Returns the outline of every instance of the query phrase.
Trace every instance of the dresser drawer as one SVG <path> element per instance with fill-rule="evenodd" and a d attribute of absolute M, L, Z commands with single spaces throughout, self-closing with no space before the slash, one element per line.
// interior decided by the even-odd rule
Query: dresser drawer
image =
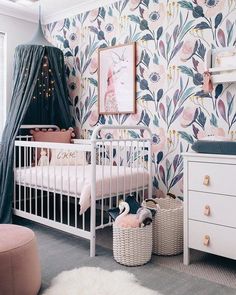
<path fill-rule="evenodd" d="M 206 252 L 226 257 L 236 259 L 236 229 L 212 224 L 205 223 L 197 221 L 189 220 L 189 247 L 195 249 Z"/>
<path fill-rule="evenodd" d="M 213 163 L 195 162 L 188 162 L 188 189 L 190 190 L 199 191 L 222 194 L 236 196 L 236 183 L 235 179 L 236 171 L 236 165 L 224 164 Z"/>
<path fill-rule="evenodd" d="M 195 220 L 207 222 L 225 226 L 236 227 L 236 213 L 235 215 L 236 207 L 236 197 L 222 195 L 205 193 L 201 192 L 189 191 L 188 196 L 189 202 L 188 213 L 188 217 Z"/>

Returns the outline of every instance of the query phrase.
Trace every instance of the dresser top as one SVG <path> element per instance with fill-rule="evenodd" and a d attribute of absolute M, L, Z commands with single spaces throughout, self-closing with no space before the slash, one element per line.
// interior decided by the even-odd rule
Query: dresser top
<path fill-rule="evenodd" d="M 193 152 L 185 152 L 180 154 L 185 158 L 189 159 L 193 159 L 198 160 L 196 159 L 203 160 L 212 160 L 210 161 L 217 160 L 225 160 L 229 161 L 236 162 L 236 155 L 232 155 L 216 154 L 209 154 Z"/>

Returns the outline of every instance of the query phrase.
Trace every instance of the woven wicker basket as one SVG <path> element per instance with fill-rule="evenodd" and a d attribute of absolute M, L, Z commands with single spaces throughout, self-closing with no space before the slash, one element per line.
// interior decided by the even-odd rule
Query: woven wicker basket
<path fill-rule="evenodd" d="M 146 263 L 151 259 L 152 251 L 152 224 L 142 228 L 124 228 L 118 227 L 113 224 L 113 255 L 115 260 L 119 263 L 128 266 L 135 266 L 142 265 Z"/>
<path fill-rule="evenodd" d="M 155 202 L 159 205 L 161 209 L 157 212 L 154 218 L 153 225 L 153 253 L 159 255 L 175 255 L 179 254 L 183 252 L 183 203 L 180 199 L 167 198 L 162 199 L 155 199 Z"/>

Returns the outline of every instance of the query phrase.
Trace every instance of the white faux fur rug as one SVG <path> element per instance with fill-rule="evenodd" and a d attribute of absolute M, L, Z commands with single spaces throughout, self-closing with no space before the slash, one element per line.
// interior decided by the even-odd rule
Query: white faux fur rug
<path fill-rule="evenodd" d="M 70 271 L 65 271 L 61 273 L 55 278 L 52 281 L 51 287 L 42 295 L 129 295 L 133 294 L 138 295 L 161 295 L 156 291 L 150 290 L 140 285 L 134 275 L 125 271 L 121 271 L 119 270 L 111 272 L 100 268 L 90 267 L 83 267 L 78 269 L 74 269 Z"/>

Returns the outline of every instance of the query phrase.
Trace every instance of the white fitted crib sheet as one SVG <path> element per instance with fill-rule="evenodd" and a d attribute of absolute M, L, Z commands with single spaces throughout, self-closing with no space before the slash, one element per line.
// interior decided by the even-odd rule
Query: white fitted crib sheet
<path fill-rule="evenodd" d="M 67 195 L 75 195 L 79 198 L 80 210 L 80 214 L 84 213 L 90 206 L 91 202 L 91 189 L 92 165 L 87 165 L 83 166 L 60 166 L 49 166 L 27 167 L 16 168 L 15 173 L 15 181 L 19 184 L 53 192 L 60 192 Z M 122 166 L 114 166 L 96 165 L 96 198 L 101 199 L 102 197 L 136 191 L 137 190 L 148 186 L 149 175 L 147 170 L 143 168 L 134 168 Z"/>

